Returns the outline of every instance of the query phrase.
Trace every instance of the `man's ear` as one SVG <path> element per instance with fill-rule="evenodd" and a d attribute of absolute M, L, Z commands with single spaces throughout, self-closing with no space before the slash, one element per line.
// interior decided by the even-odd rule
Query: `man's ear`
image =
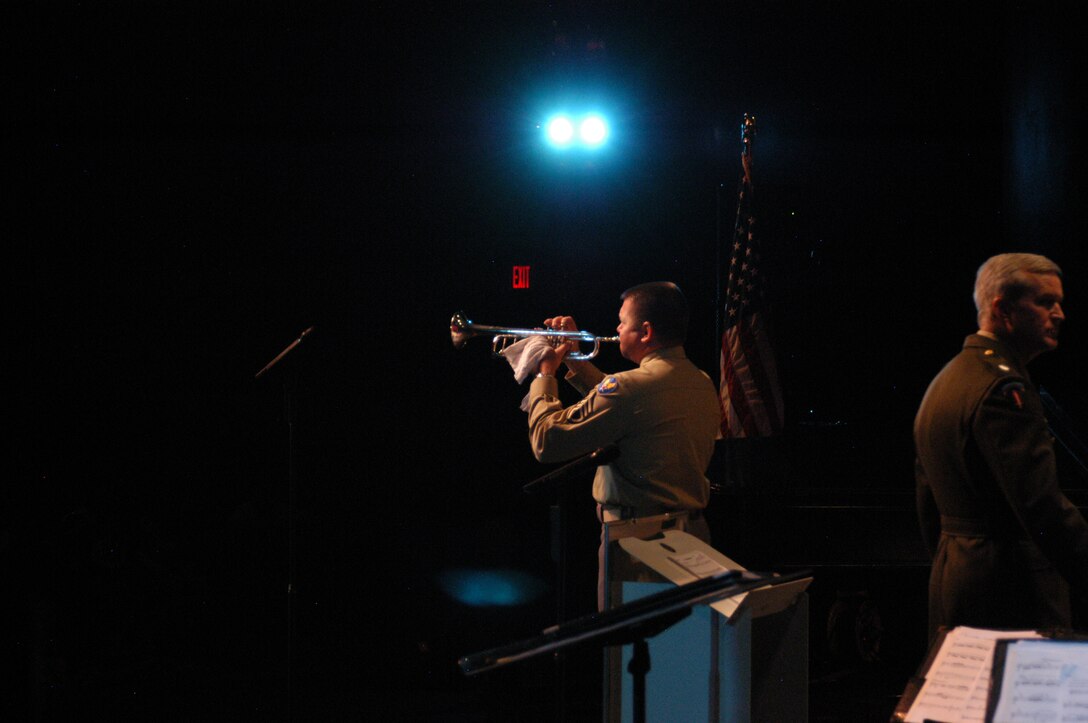
<path fill-rule="evenodd" d="M 991 317 L 1000 328 L 1005 328 L 1011 319 L 1012 311 L 1012 304 L 1006 299 L 1002 297 L 996 297 L 993 301 L 991 307 Z"/>
<path fill-rule="evenodd" d="M 647 343 L 651 343 L 654 339 L 654 331 L 652 325 L 649 321 L 643 321 L 641 324 L 642 335 L 640 341 Z"/>

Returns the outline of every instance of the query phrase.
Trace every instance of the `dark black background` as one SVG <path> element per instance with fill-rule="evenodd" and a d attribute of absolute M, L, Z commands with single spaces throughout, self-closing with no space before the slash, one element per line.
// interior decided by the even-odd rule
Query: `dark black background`
<path fill-rule="evenodd" d="M 725 443 L 713 469 L 721 510 L 773 491 L 782 508 L 760 503 L 743 527 L 721 529 L 719 546 L 751 565 L 833 565 L 869 546 L 863 519 L 835 519 L 849 547 L 821 546 L 824 522 L 795 509 L 786 537 L 759 538 L 793 499 L 879 500 L 908 521 L 912 486 L 910 420 L 927 382 L 973 328 L 972 275 L 987 255 L 1013 249 L 1046 253 L 1065 268 L 1068 322 L 1060 351 L 1035 363 L 1036 376 L 1076 419 L 1088 413 L 1079 370 L 1087 357 L 1079 290 L 1088 271 L 1079 221 L 1085 170 L 1082 23 L 1067 3 L 729 3 L 680 9 L 664 3 L 53 3 L 20 7 L 7 24 L 16 60 L 8 110 L 8 426 L 11 442 L 3 504 L 3 552 L 9 585 L 10 708 L 22 716 L 78 718 L 92 708 L 115 717 L 280 716 L 286 710 L 288 511 L 297 513 L 294 703 L 316 716 L 485 717 L 517 703 L 542 715 L 550 686 L 535 668 L 475 683 L 458 677 L 456 656 L 533 633 L 555 620 L 547 502 L 525 498 L 519 487 L 546 470 L 531 459 L 510 371 L 481 346 L 452 350 L 445 322 L 459 308 L 479 322 L 525 327 L 562 312 L 601 335 L 612 332 L 620 290 L 644 280 L 670 278 L 684 287 L 694 310 L 688 354 L 712 375 L 717 367 L 715 296 L 718 228 L 732 229 L 743 113 L 757 116 L 756 185 L 789 429 L 767 454 Z M 614 109 L 612 145 L 599 155 L 557 154 L 542 146 L 538 125 L 552 106 L 584 103 Z M 441 585 L 453 571 L 514 570 L 540 594 L 520 606 L 476 608 L 457 603 Z M 284 383 L 294 390 L 296 501 L 290 504 Z M 920 562 L 910 523 L 895 531 L 894 564 Z M 310 325 L 315 332 L 267 378 L 253 375 Z M 511 266 L 531 265 L 531 290 L 511 290 Z M 588 503 L 581 539 L 590 564 L 595 533 Z M 614 349 L 603 351 L 602 367 L 624 368 Z M 577 571 L 591 606 L 592 569 Z"/>

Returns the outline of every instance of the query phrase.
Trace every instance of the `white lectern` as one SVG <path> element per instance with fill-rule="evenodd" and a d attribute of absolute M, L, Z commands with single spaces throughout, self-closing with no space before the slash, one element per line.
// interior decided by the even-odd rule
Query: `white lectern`
<path fill-rule="evenodd" d="M 808 719 L 808 610 L 805 590 L 813 578 L 807 577 L 783 584 L 760 588 L 707 605 L 696 605 L 691 615 L 648 641 L 652 667 L 645 677 L 647 721 L 698 720 L 738 722 L 751 721 L 802 721 Z M 674 587 L 743 567 L 693 536 L 678 530 L 686 513 L 672 513 L 654 517 L 608 522 L 605 526 L 606 599 L 608 610 Z M 634 706 L 631 679 L 623 674 L 632 659 L 633 645 L 609 648 L 605 657 L 604 714 L 609 723 L 631 722 Z"/>

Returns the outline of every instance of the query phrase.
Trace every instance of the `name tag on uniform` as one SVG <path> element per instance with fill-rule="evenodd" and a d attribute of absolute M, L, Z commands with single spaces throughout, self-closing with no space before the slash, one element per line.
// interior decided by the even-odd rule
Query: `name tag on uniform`
<path fill-rule="evenodd" d="M 601 395 L 608 395 L 618 390 L 619 384 L 618 380 L 613 375 L 603 380 L 597 387 L 597 393 Z"/>

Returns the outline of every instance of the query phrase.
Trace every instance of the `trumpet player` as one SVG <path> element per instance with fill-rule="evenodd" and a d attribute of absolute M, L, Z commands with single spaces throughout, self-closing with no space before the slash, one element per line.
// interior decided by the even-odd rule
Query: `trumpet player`
<path fill-rule="evenodd" d="M 577 342 L 566 341 L 542 355 L 529 391 L 529 430 L 533 453 L 540 462 L 563 462 L 613 443 L 620 449 L 617 460 L 598 468 L 592 489 L 600 522 L 687 511 L 690 517 L 678 527 L 705 541 L 710 542 L 709 528 L 702 514 L 709 500 L 709 481 L 705 475 L 711 459 L 721 420 L 720 402 L 711 379 L 687 359 L 683 346 L 689 318 L 687 301 L 678 286 L 670 282 L 652 282 L 633 287 L 622 293 L 617 332 L 621 355 L 638 366 L 634 369 L 607 376 L 589 361 L 577 361 L 566 358 Z M 565 409 L 558 397 L 557 371 L 565 364 L 565 377 L 584 397 Z M 545 326 L 566 332 L 578 329 L 570 316 L 555 316 L 544 321 Z M 598 609 L 604 608 L 603 542 L 598 561 Z"/>

